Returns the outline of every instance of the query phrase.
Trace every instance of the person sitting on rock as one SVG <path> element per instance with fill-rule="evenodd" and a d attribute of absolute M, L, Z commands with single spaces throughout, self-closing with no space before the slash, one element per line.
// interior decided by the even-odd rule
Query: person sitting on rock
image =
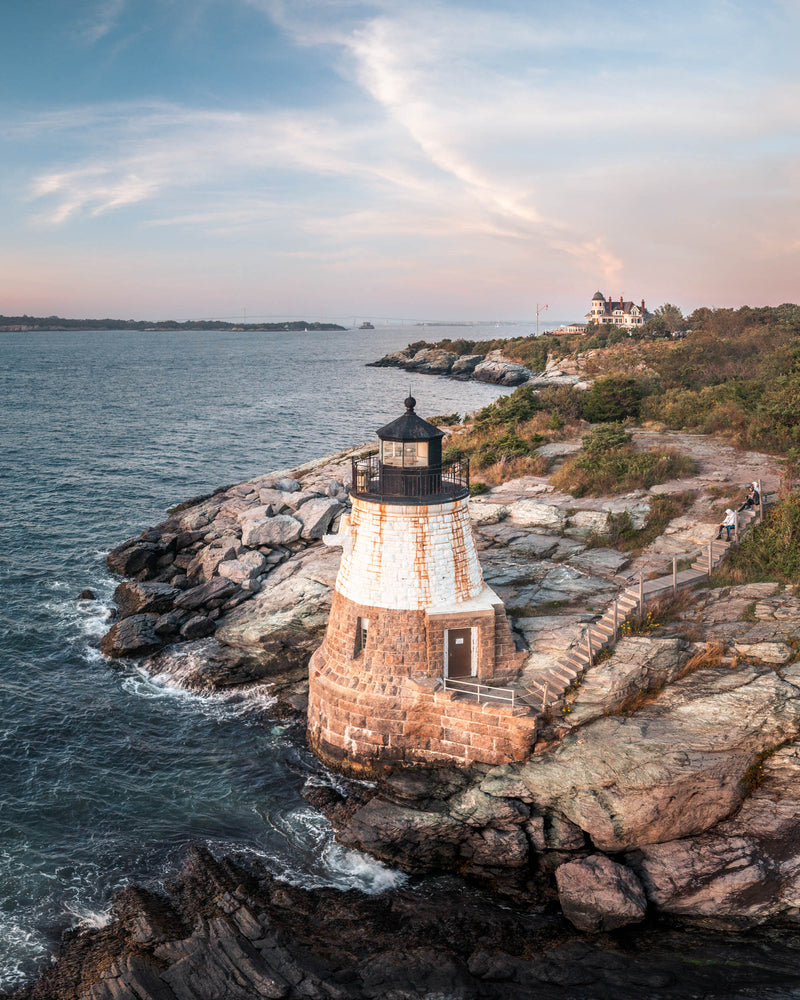
<path fill-rule="evenodd" d="M 740 511 L 754 507 L 759 505 L 760 501 L 760 496 L 757 481 L 753 481 L 748 490 L 745 500 L 738 510 Z"/>
<path fill-rule="evenodd" d="M 731 533 L 734 528 L 736 519 L 736 512 L 729 508 L 726 511 L 726 516 L 723 522 L 719 526 L 716 540 L 720 540 L 723 528 L 727 529 L 727 541 L 730 541 Z"/>

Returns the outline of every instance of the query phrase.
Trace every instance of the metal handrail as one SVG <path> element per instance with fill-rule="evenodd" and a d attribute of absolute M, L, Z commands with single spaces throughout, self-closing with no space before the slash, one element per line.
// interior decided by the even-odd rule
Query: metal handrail
<path fill-rule="evenodd" d="M 509 702 L 513 710 L 515 706 L 517 692 L 513 689 L 487 685 L 455 678 L 442 677 L 443 686 L 445 690 L 452 690 L 457 693 L 466 693 L 476 695 L 480 705 L 482 696 L 485 701 L 496 701 Z M 496 692 L 495 695 L 486 695 L 481 692 Z M 456 686 L 463 685 L 463 687 Z"/>

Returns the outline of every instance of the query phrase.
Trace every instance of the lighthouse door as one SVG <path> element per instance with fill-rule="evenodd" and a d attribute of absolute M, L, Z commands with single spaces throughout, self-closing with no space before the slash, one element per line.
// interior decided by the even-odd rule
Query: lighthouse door
<path fill-rule="evenodd" d="M 447 643 L 447 656 L 446 673 L 448 677 L 455 678 L 472 676 L 472 628 L 446 629 Z"/>

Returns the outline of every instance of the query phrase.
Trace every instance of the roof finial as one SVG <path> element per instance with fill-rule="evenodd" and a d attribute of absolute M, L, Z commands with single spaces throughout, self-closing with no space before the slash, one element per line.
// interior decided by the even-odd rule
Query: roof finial
<path fill-rule="evenodd" d="M 414 408 L 416 404 L 416 400 L 411 395 L 409 389 L 409 396 L 405 399 L 404 404 L 408 412 L 413 412 Z"/>

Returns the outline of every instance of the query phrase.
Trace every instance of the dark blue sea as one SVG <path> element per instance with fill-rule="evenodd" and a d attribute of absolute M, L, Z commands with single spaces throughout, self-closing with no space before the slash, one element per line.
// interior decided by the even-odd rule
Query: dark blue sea
<path fill-rule="evenodd" d="M 217 852 L 252 851 L 279 877 L 298 882 L 382 891 L 402 877 L 334 842 L 328 823 L 299 796 L 305 780 L 322 772 L 304 745 L 302 728 L 271 720 L 263 702 L 198 696 L 161 687 L 130 664 L 111 663 L 97 653 L 115 583 L 103 566 L 106 550 L 164 518 L 166 508 L 201 492 L 294 465 L 373 438 L 375 429 L 401 413 L 410 388 L 423 415 L 470 411 L 498 397 L 497 388 L 363 366 L 423 335 L 488 337 L 503 331 L 396 328 L 341 333 L 123 332 L 0 334 L 0 863 L 0 991 L 18 986 L 47 964 L 65 927 L 106 921 L 113 891 L 132 880 L 157 879 L 175 872 L 188 842 L 203 842 Z M 77 602 L 84 587 L 96 591 L 97 601 Z"/>

